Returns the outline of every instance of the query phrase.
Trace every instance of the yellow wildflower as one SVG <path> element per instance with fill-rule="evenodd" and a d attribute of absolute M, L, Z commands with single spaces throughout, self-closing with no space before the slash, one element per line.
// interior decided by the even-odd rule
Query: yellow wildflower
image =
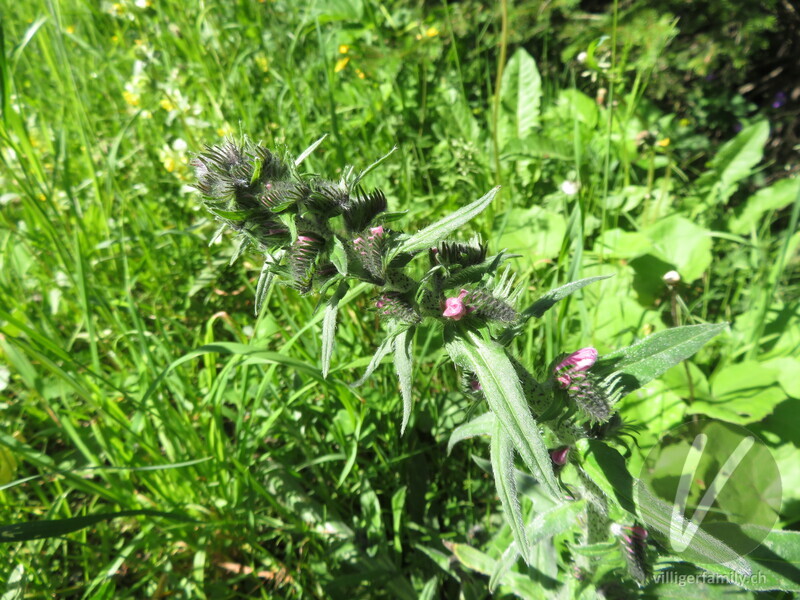
<path fill-rule="evenodd" d="M 339 59 L 336 63 L 334 71 L 337 73 L 341 71 L 346 67 L 350 60 L 349 56 Z"/>
<path fill-rule="evenodd" d="M 216 133 L 217 133 L 219 137 L 226 137 L 230 136 L 233 132 L 233 130 L 231 126 L 227 124 L 225 124 L 225 125 L 218 128 L 217 127 Z"/>
<path fill-rule="evenodd" d="M 671 140 L 668 137 L 663 139 L 656 142 L 656 145 L 665 148 L 670 145 Z"/>
<path fill-rule="evenodd" d="M 365 79 L 366 76 L 364 72 L 359 69 L 356 69 L 356 73 L 359 79 Z"/>
<path fill-rule="evenodd" d="M 428 37 L 435 37 L 440 33 L 438 29 L 434 26 L 431 27 L 429 27 L 424 34 Z"/>
<path fill-rule="evenodd" d="M 163 98 L 160 102 L 160 107 L 166 111 L 170 111 L 175 110 L 176 107 L 172 100 L 168 98 Z"/>
<path fill-rule="evenodd" d="M 256 56 L 255 61 L 256 65 L 265 73 L 269 70 L 269 63 L 268 58 L 262 55 L 258 55 L 260 56 Z"/>
<path fill-rule="evenodd" d="M 170 156 L 168 156 L 163 159 L 163 165 L 166 170 L 171 173 L 175 170 L 177 164 L 174 158 Z"/>
<path fill-rule="evenodd" d="M 75 30 L 75 27 L 71 25 L 65 28 L 65 32 L 70 35 L 74 34 Z"/>
<path fill-rule="evenodd" d="M 140 103 L 140 94 L 136 93 L 126 89 L 123 93 L 123 97 L 126 103 L 134 107 L 138 106 Z"/>
<path fill-rule="evenodd" d="M 346 54 L 350 51 L 350 46 L 345 44 L 341 44 L 338 48 L 338 52 L 341 54 Z"/>

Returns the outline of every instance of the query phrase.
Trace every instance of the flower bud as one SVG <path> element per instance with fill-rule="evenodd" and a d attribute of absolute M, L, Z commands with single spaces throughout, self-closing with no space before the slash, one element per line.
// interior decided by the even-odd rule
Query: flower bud
<path fill-rule="evenodd" d="M 579 350 L 571 354 L 558 363 L 555 368 L 556 379 L 562 388 L 568 388 L 572 381 L 573 376 L 579 373 L 588 371 L 595 363 L 598 357 L 597 350 L 592 347 L 588 347 Z"/>
<path fill-rule="evenodd" d="M 466 290 L 462 289 L 457 297 L 450 297 L 445 300 L 445 305 L 446 307 L 443 313 L 443 316 L 457 321 L 467 314 L 467 309 L 464 305 L 463 300 L 468 293 Z"/>

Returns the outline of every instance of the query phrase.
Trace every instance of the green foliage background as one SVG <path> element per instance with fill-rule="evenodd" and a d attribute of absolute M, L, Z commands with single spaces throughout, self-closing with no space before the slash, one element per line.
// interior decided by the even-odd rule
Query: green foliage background
<path fill-rule="evenodd" d="M 431 333 L 418 333 L 412 425 L 399 436 L 402 403 L 392 369 L 384 365 L 363 388 L 351 389 L 379 342 L 371 298 L 354 292 L 339 312 L 340 326 L 330 376 L 321 377 L 321 319 L 313 298 L 275 287 L 257 320 L 252 312 L 260 264 L 252 258 L 229 265 L 235 250 L 227 240 L 207 244 L 216 227 L 200 209 L 187 163 L 204 144 L 243 134 L 297 154 L 325 132 L 330 136 L 307 161 L 309 168 L 333 177 L 347 164 L 365 166 L 397 144 L 401 150 L 369 178 L 389 193 L 390 210 L 409 210 L 405 224 L 423 226 L 503 184 L 495 205 L 475 223 L 492 248 L 518 251 L 517 268 L 530 282 L 528 300 L 576 278 L 612 274 L 551 311 L 514 343 L 519 358 L 540 371 L 560 352 L 592 344 L 603 354 L 675 324 L 730 321 L 731 328 L 689 362 L 623 400 L 623 415 L 646 424 L 632 468 L 663 431 L 697 414 L 743 424 L 760 434 L 772 449 L 783 474 L 782 526 L 792 528 L 800 519 L 798 344 L 797 227 L 800 185 L 785 151 L 794 115 L 721 86 L 708 95 L 666 84 L 700 57 L 680 37 L 689 25 L 668 14 L 626 7 L 592 15 L 574 2 L 523 2 L 504 4 L 352 0 L 210 3 L 50 1 L 2 5 L 2 122 L 0 132 L 0 523 L 88 518 L 89 529 L 50 529 L 55 538 L 0 544 L 0 579 L 12 594 L 83 598 L 192 597 L 485 597 L 487 555 L 497 558 L 508 541 L 480 439 L 458 444 L 447 457 L 448 436 L 471 410 Z M 536 598 L 555 589 L 557 547 L 542 543 L 537 571 L 513 572 L 500 591 Z M 744 31 L 751 48 L 765 48 L 781 20 L 765 18 Z M 746 64 L 749 55 L 720 43 L 719 71 Z M 673 268 L 684 278 L 673 296 L 660 278 Z"/>

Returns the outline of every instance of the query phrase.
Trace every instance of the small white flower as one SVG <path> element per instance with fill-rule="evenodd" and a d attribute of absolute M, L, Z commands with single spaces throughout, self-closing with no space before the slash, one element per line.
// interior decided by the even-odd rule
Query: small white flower
<path fill-rule="evenodd" d="M 577 194 L 581 185 L 577 182 L 568 180 L 566 180 L 561 184 L 560 188 L 563 193 L 568 196 L 573 196 Z"/>
<path fill-rule="evenodd" d="M 670 286 L 675 285 L 681 281 L 681 277 L 679 273 L 675 270 L 671 270 L 664 274 L 662 278 L 665 283 Z"/>
<path fill-rule="evenodd" d="M 579 63 L 583 63 L 587 60 L 587 54 L 584 50 L 577 55 L 577 60 Z"/>

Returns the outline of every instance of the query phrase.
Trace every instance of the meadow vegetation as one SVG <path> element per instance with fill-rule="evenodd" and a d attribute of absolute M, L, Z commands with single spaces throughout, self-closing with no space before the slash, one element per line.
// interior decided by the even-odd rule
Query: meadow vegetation
<path fill-rule="evenodd" d="M 648 450 L 668 428 L 705 416 L 748 427 L 763 439 L 780 469 L 783 493 L 776 535 L 766 544 L 783 561 L 765 585 L 698 585 L 698 597 L 786 598 L 800 588 L 795 562 L 800 561 L 800 432 L 800 342 L 798 257 L 800 202 L 792 92 L 760 84 L 761 100 L 741 94 L 734 74 L 786 24 L 777 19 L 748 20 L 749 55 L 717 40 L 716 72 L 733 83 L 710 90 L 698 51 L 680 36 L 684 23 L 667 13 L 608 5 L 593 18 L 574 2 L 431 2 L 360 0 L 217 2 L 47 0 L 3 5 L 0 36 L 0 598 L 485 598 L 496 584 L 495 596 L 556 597 L 572 574 L 559 534 L 538 544 L 530 565 L 496 566 L 514 538 L 497 498 L 484 437 L 447 446 L 452 432 L 479 413 L 448 358 L 437 328 L 423 322 L 416 331 L 411 418 L 402 436 L 403 400 L 393 367 L 383 364 L 362 387 L 354 387 L 383 339 L 373 293 L 354 286 L 340 302 L 335 347 L 324 377 L 323 315 L 316 296 L 273 284 L 255 312 L 263 256 L 239 250 L 203 207 L 190 162 L 206 147 L 246 137 L 295 157 L 324 134 L 328 136 L 302 163 L 302 171 L 338 179 L 350 164 L 361 169 L 398 147 L 363 183 L 382 189 L 410 234 L 502 186 L 490 206 L 460 231 L 463 240 L 479 232 L 492 253 L 513 252 L 523 308 L 552 289 L 582 278 L 604 276 L 525 325 L 508 347 L 538 377 L 564 352 L 592 346 L 603 356 L 674 326 L 730 323 L 694 356 L 619 401 L 620 416 L 641 425 L 627 465 L 636 474 Z M 569 591 L 611 597 L 669 597 L 679 589 L 669 583 L 619 584 L 625 561 L 617 555 L 590 577 L 592 588 L 569 585 Z M 544 499 L 530 477 L 519 485 L 527 518 Z"/>

